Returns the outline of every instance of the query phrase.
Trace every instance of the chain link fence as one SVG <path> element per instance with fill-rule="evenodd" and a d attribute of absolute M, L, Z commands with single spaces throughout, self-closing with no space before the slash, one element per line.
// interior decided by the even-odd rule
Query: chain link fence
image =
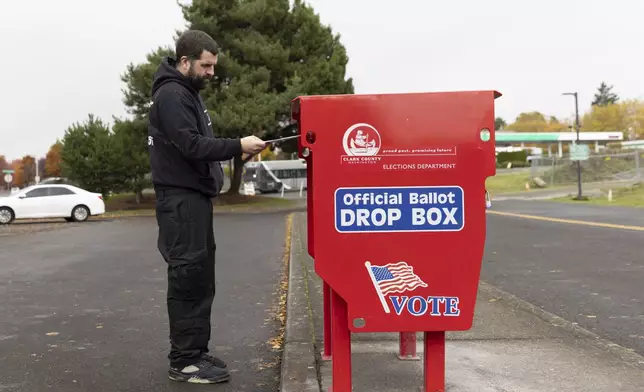
<path fill-rule="evenodd" d="M 644 157 L 644 151 L 628 151 L 623 152 L 596 154 L 591 154 L 588 160 L 581 161 L 581 171 L 582 183 L 633 183 L 642 181 Z M 569 156 L 559 157 L 546 157 L 532 158 L 530 172 L 530 178 L 538 178 L 548 186 L 564 186 L 577 184 L 577 161 L 571 160 Z"/>

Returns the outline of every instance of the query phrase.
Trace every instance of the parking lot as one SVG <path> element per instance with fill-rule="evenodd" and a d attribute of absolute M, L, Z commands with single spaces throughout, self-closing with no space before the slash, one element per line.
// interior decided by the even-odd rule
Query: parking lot
<path fill-rule="evenodd" d="M 156 221 L 152 218 L 130 218 L 119 220 L 91 221 L 83 223 L 19 223 L 0 229 L 0 313 L 0 390 L 11 392 L 67 391 L 183 391 L 188 385 L 173 383 L 167 377 L 168 331 L 165 298 L 165 263 L 156 250 Z M 279 295 L 279 283 L 284 267 L 282 262 L 285 228 L 285 214 L 254 214 L 241 217 L 236 215 L 214 216 L 217 242 L 217 294 L 213 311 L 213 334 L 210 347 L 229 364 L 233 376 L 230 383 L 216 387 L 217 391 L 274 391 L 278 387 L 279 353 L 272 348 L 281 324 L 274 318 Z M 190 390 L 213 390 L 212 386 L 204 388 L 190 385 Z"/>

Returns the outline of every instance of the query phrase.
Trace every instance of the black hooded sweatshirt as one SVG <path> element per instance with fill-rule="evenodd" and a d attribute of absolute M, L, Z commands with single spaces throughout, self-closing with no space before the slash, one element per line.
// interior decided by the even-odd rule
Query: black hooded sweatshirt
<path fill-rule="evenodd" d="M 215 138 L 210 117 L 197 89 L 191 84 L 190 80 L 178 71 L 174 59 L 165 57 L 155 74 L 152 87 L 152 101 L 149 115 L 148 138 L 152 179 L 155 189 L 164 189 L 179 188 L 197 191 L 211 198 L 217 196 L 221 190 L 224 180 L 224 175 L 219 161 L 229 160 L 242 153 L 240 139 Z"/>

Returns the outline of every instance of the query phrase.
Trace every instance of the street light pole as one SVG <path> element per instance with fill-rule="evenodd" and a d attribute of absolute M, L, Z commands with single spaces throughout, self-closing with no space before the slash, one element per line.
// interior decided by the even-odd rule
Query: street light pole
<path fill-rule="evenodd" d="M 579 121 L 578 100 L 578 92 L 572 93 L 563 93 L 563 95 L 570 95 L 574 96 L 575 104 L 575 117 L 576 139 L 576 143 L 579 147 L 580 139 L 580 125 Z M 582 196 L 582 192 L 581 169 L 581 161 L 577 159 L 577 174 L 578 190 L 578 194 L 575 200 L 585 200 Z"/>

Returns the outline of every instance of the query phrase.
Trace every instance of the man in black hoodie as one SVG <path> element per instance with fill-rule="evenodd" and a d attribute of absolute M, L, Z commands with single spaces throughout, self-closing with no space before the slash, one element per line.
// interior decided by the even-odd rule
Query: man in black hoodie
<path fill-rule="evenodd" d="M 167 264 L 168 285 L 167 300 L 171 349 L 168 357 L 170 361 L 169 376 L 171 380 L 198 383 L 215 383 L 229 380 L 226 362 L 207 354 L 211 332 L 210 315 L 215 292 L 215 242 L 213 230 L 213 207 L 211 199 L 219 194 L 224 178 L 220 162 L 244 154 L 257 154 L 267 146 L 262 140 L 254 136 L 237 139 L 216 138 L 213 132 L 211 119 L 199 92 L 213 76 L 219 49 L 215 41 L 204 32 L 192 30 L 184 33 L 176 42 L 176 58 L 164 58 L 154 77 L 149 118 L 148 144 L 153 182 L 157 198 L 158 248 Z"/>

